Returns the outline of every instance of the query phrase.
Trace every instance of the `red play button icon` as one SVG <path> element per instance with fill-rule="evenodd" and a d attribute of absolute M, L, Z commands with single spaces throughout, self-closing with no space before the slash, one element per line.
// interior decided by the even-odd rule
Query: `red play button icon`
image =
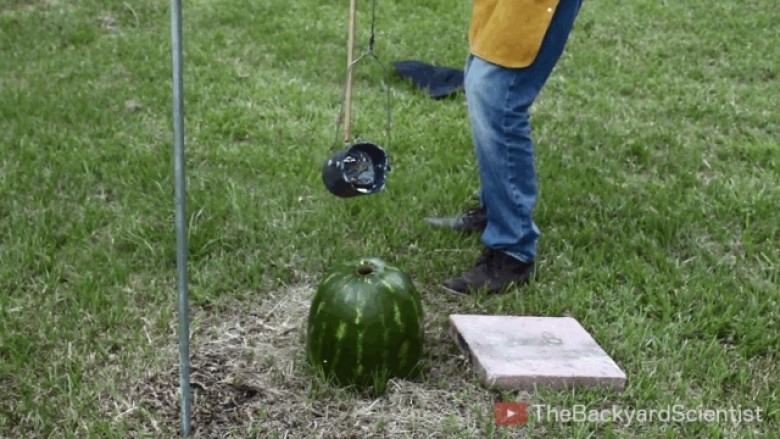
<path fill-rule="evenodd" d="M 526 403 L 516 402 L 497 402 L 494 411 L 496 424 L 501 426 L 516 425 L 521 425 L 526 423 L 528 418 L 527 407 Z"/>

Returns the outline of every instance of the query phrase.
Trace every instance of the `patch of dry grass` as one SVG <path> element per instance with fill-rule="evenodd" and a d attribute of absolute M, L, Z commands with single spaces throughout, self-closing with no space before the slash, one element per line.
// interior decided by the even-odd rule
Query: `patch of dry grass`
<path fill-rule="evenodd" d="M 255 305 L 231 303 L 212 310 L 198 309 L 193 312 L 193 334 L 191 343 L 191 371 L 194 438 L 273 437 L 340 438 L 397 437 L 445 437 L 450 433 L 464 437 L 481 437 L 485 417 L 492 416 L 492 392 L 483 389 L 473 378 L 463 356 L 443 354 L 454 346 L 447 337 L 446 329 L 428 317 L 426 336 L 428 356 L 440 355 L 436 362 L 426 369 L 424 382 L 391 381 L 386 394 L 378 398 L 346 389 L 334 388 L 313 375 L 305 360 L 305 324 L 313 289 L 308 285 L 299 285 L 271 295 Z M 133 437 L 166 437 L 176 435 L 180 426 L 176 337 L 158 338 L 161 345 L 156 351 L 157 358 L 140 360 L 133 368 L 117 371 L 123 376 L 104 377 L 126 383 L 103 399 L 101 404 L 104 415 L 110 417 L 116 428 L 127 429 Z"/>

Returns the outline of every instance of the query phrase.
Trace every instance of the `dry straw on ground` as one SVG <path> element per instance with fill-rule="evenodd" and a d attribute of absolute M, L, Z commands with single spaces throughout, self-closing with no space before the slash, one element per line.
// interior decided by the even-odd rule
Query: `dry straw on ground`
<path fill-rule="evenodd" d="M 387 393 L 379 398 L 328 386 L 313 375 L 305 360 L 305 324 L 313 289 L 307 286 L 299 286 L 270 296 L 254 306 L 245 303 L 232 305 L 219 311 L 197 310 L 193 312 L 193 332 L 191 348 L 191 371 L 194 436 L 200 438 L 359 438 L 386 437 L 391 438 L 484 437 L 483 427 L 491 416 L 494 395 L 479 386 L 472 376 L 469 368 L 447 337 L 442 320 L 426 316 L 426 365 L 424 378 L 414 381 L 391 381 Z M 105 398 L 101 405 L 117 427 L 127 428 L 133 437 L 174 437 L 179 431 L 178 369 L 176 340 L 172 338 L 169 343 L 154 351 L 161 357 L 132 372 L 123 380 L 128 385 Z"/>

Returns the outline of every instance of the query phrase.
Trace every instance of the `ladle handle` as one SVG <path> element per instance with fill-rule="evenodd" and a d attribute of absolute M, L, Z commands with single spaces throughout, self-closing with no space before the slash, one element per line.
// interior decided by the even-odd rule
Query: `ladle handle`
<path fill-rule="evenodd" d="M 344 130 L 344 140 L 347 144 L 351 139 L 351 110 L 352 80 L 353 74 L 352 70 L 354 57 L 354 47 L 356 20 L 356 0 L 350 0 L 349 22 L 348 35 L 348 45 L 347 50 L 348 54 L 347 69 L 347 76 L 345 90 L 345 106 L 344 121 L 345 125 Z"/>

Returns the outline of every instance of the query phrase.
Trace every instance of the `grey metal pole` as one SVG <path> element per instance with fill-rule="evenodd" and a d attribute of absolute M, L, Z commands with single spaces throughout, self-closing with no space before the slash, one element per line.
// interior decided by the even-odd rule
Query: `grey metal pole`
<path fill-rule="evenodd" d="M 180 384 L 181 410 L 182 432 L 183 436 L 189 436 L 191 431 L 190 418 L 191 408 L 190 379 L 189 334 L 187 263 L 186 189 L 185 178 L 184 130 L 183 111 L 183 79 L 182 30 L 181 0 L 171 0 L 172 67 L 173 71 L 173 113 L 174 159 L 175 207 L 176 250 L 178 299 L 179 338 Z"/>

